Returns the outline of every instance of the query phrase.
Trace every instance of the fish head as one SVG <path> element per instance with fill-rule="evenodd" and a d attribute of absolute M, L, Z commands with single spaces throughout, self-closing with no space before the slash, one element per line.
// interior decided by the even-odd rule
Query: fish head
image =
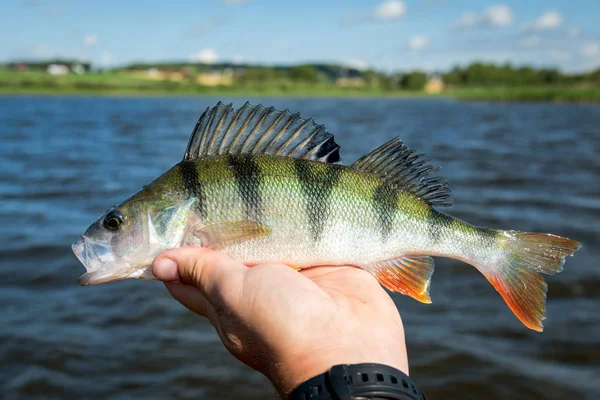
<path fill-rule="evenodd" d="M 92 285 L 128 279 L 154 279 L 151 270 L 151 265 L 155 256 L 167 249 L 180 246 L 186 230 L 189 212 L 194 201 L 169 192 L 165 190 L 147 189 L 145 188 L 124 202 L 110 208 L 88 228 L 79 239 L 71 247 L 76 256 L 85 267 L 87 272 L 79 278 L 79 285 Z"/>

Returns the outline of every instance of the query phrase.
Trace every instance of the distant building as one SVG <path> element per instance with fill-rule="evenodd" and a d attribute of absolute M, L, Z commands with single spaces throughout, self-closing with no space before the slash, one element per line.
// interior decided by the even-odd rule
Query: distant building
<path fill-rule="evenodd" d="M 224 71 L 215 71 L 200 73 L 196 76 L 196 84 L 204 86 L 228 86 L 233 84 L 233 73 L 232 69 L 227 69 Z"/>
<path fill-rule="evenodd" d="M 431 94 L 440 93 L 444 91 L 445 87 L 443 80 L 438 76 L 432 76 L 427 82 L 424 88 L 424 91 Z"/>
<path fill-rule="evenodd" d="M 141 70 L 130 70 L 129 73 L 142 77 L 144 75 L 148 78 L 154 80 L 165 80 L 174 81 L 178 82 L 183 80 L 186 75 L 183 71 L 167 71 L 161 70 L 155 67 L 151 67 L 145 71 Z"/>
<path fill-rule="evenodd" d="M 161 72 L 156 68 L 149 68 L 147 71 L 147 76 L 153 79 L 161 79 Z"/>
<path fill-rule="evenodd" d="M 11 64 L 12 69 L 15 71 L 23 72 L 28 70 L 28 65 L 24 63 L 14 63 L 16 64 Z"/>
<path fill-rule="evenodd" d="M 83 74 L 86 72 L 86 68 L 83 65 L 79 64 L 75 64 L 71 66 L 71 70 L 75 73 L 79 75 Z"/>
<path fill-rule="evenodd" d="M 47 73 L 51 75 L 66 75 L 70 72 L 68 66 L 61 64 L 49 64 L 47 68 Z"/>

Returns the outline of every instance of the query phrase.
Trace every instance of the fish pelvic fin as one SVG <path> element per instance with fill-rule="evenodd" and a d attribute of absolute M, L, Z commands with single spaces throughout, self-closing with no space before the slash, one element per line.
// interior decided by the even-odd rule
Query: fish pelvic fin
<path fill-rule="evenodd" d="M 429 293 L 429 289 L 431 277 L 434 271 L 434 262 L 432 258 L 427 256 L 419 257 L 404 257 L 375 263 L 367 265 L 361 267 L 371 273 L 378 281 L 383 286 L 390 291 L 400 293 L 409 296 L 422 303 L 431 303 L 431 299 Z"/>
<path fill-rule="evenodd" d="M 399 139 L 399 138 L 395 138 L 357 160 L 352 166 L 357 169 L 378 176 L 393 187 L 399 188 L 410 192 L 433 206 L 451 206 L 453 201 L 450 189 L 445 178 L 429 175 L 438 171 L 440 167 L 429 163 L 429 160 L 423 158 L 423 154 L 419 155 L 409 148 Z"/>
<path fill-rule="evenodd" d="M 301 119 L 298 113 L 292 114 L 288 110 L 282 111 L 276 110 L 272 107 L 267 108 L 262 105 L 253 106 L 248 102 L 238 109 L 234 109 L 232 104 L 225 105 L 220 102 L 216 106 L 206 109 L 199 119 L 191 135 L 184 157 L 184 161 L 213 156 L 228 154 L 262 154 L 283 156 L 318 161 L 328 163 L 338 163 L 340 159 L 339 150 L 340 146 L 335 142 L 333 135 L 327 132 L 324 126 L 315 124 L 314 119 Z"/>
<path fill-rule="evenodd" d="M 541 274 L 552 275 L 561 272 L 566 257 L 571 255 L 581 247 L 580 243 L 574 240 L 550 234 L 510 231 L 502 231 L 500 242 L 505 254 L 500 265 L 493 268 L 481 268 L 480 270 L 499 293 L 516 317 L 528 328 L 540 332 L 544 331 L 542 322 L 546 316 L 546 304 L 547 284 Z"/>

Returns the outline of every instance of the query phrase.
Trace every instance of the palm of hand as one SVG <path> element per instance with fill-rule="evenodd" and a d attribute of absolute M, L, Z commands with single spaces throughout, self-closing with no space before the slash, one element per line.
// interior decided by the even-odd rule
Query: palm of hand
<path fill-rule="evenodd" d="M 408 370 L 404 340 L 404 333 L 400 316 L 393 301 L 368 272 L 354 267 L 316 267 L 303 270 L 299 273 L 281 264 L 265 264 L 250 268 L 247 272 L 240 301 L 247 306 L 226 312 L 218 312 L 218 318 L 213 323 L 227 348 L 241 361 L 271 377 L 277 377 L 283 386 L 294 386 L 336 364 L 343 363 L 378 362 Z M 280 355 L 278 361 L 273 362 L 273 354 Z M 285 365 L 293 365 L 293 369 L 288 370 Z"/>
<path fill-rule="evenodd" d="M 282 394 L 291 391 L 296 385 L 326 370 L 336 364 L 370 362 L 386 364 L 408 372 L 408 368 L 402 321 L 393 301 L 369 273 L 355 267 L 313 267 L 298 272 L 282 264 L 263 264 L 248 268 L 217 253 L 185 249 L 180 251 L 179 275 L 168 279 L 178 283 L 167 283 L 167 287 L 173 296 L 191 310 L 210 319 L 227 349 L 238 359 L 269 377 Z"/>

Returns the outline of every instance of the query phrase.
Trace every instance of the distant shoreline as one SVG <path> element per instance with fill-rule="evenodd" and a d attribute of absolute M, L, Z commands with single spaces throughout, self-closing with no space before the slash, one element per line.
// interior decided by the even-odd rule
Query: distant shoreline
<path fill-rule="evenodd" d="M 419 92 L 398 91 L 394 92 L 341 92 L 335 91 L 327 92 L 319 90 L 314 92 L 308 91 L 297 92 L 269 91 L 262 92 L 254 91 L 213 91 L 191 92 L 184 91 L 180 92 L 174 91 L 77 91 L 22 90 L 4 90 L 4 88 L 0 88 L 0 96 L 37 96 L 41 97 L 64 96 L 116 97 L 220 97 L 258 97 L 262 96 L 267 97 L 288 97 L 292 98 L 296 97 L 323 98 L 331 97 L 340 98 L 357 98 L 361 97 L 368 98 L 435 98 L 452 97 L 444 94 L 430 94 Z"/>
<path fill-rule="evenodd" d="M 431 94 L 420 91 L 397 90 L 393 91 L 373 90 L 355 90 L 335 87 L 329 88 L 304 88 L 289 90 L 277 90 L 270 88 L 263 90 L 255 90 L 243 88 L 204 88 L 200 90 L 168 90 L 152 89 L 136 90 L 126 89 L 87 90 L 72 87 L 50 88 L 43 88 L 32 87 L 28 88 L 14 87 L 0 87 L 0 95 L 9 95 L 20 96 L 24 95 L 37 96 L 90 96 L 139 97 L 197 97 L 208 96 L 241 97 L 249 96 L 254 97 L 266 96 L 271 97 L 328 97 L 351 98 L 363 97 L 368 98 L 418 98 L 449 97 L 444 94 Z"/>
<path fill-rule="evenodd" d="M 44 62 L 25 62 L 0 65 L 0 95 L 52 96 L 59 95 L 152 97 L 159 96 L 233 96 L 246 97 L 250 96 L 368 98 L 448 98 L 471 101 L 522 102 L 575 102 L 600 103 L 600 69 L 583 74 L 567 75 L 557 70 L 479 63 L 475 62 L 464 68 L 457 67 L 445 73 L 427 74 L 418 70 L 402 73 L 387 73 L 370 70 L 358 70 L 338 65 L 314 64 L 283 66 L 256 66 L 252 65 L 175 63 L 135 64 L 122 68 L 106 70 L 92 70 L 91 65 L 58 60 Z"/>
<path fill-rule="evenodd" d="M 384 98 L 448 98 L 471 101 L 526 102 L 575 102 L 596 103 L 600 102 L 600 86 L 555 85 L 521 86 L 507 86 L 451 87 L 438 93 L 431 93 L 421 90 L 396 89 L 390 90 L 374 87 L 345 87 L 332 84 L 283 84 L 271 83 L 240 86 L 201 86 L 184 83 L 153 81 L 126 80 L 122 78 L 107 77 L 99 75 L 56 77 L 39 74 L 5 73 L 0 73 L 0 95 L 58 96 L 65 95 L 132 97 L 146 97 L 169 96 L 189 97 L 200 96 L 244 97 L 251 96 L 289 97 Z"/>
<path fill-rule="evenodd" d="M 278 91 L 274 90 L 256 91 L 230 89 L 226 90 L 182 91 L 152 90 L 137 91 L 127 90 L 85 90 L 66 88 L 58 90 L 53 90 L 42 88 L 12 88 L 0 87 L 0 96 L 36 96 L 43 97 L 66 96 L 111 97 L 220 97 L 281 97 L 298 98 L 302 97 L 325 98 L 422 98 L 447 98 L 464 101 L 515 102 L 589 103 L 594 104 L 600 103 L 600 89 L 562 88 L 495 88 L 468 88 L 452 90 L 437 94 L 407 91 L 370 91 L 324 90 Z"/>

